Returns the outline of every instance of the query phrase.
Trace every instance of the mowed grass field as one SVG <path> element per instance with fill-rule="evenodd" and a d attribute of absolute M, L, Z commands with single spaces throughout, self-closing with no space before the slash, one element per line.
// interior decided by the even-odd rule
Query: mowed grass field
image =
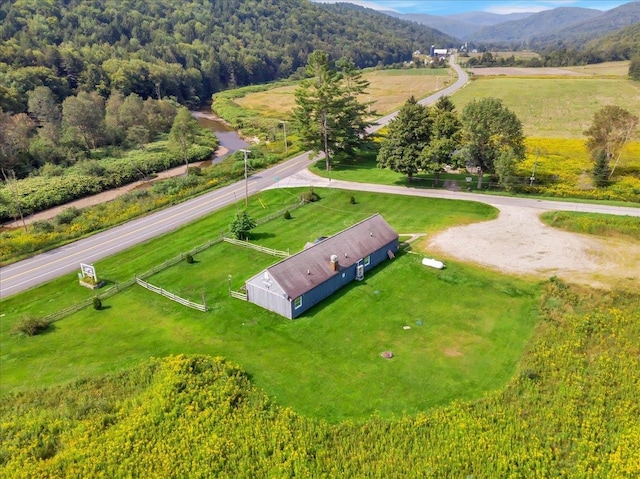
<path fill-rule="evenodd" d="M 220 243 L 195 256 L 195 264 L 180 263 L 149 278 L 149 282 L 198 302 L 204 293 L 210 309 L 207 313 L 190 310 L 135 285 L 105 301 L 102 312 L 87 308 L 54 324 L 50 331 L 31 338 L 11 333 L 13 325 L 26 314 L 38 314 L 63 308 L 76 296 L 93 294 L 78 285 L 74 275 L 0 302 L 3 313 L 1 344 L 2 393 L 58 384 L 129 368 L 150 358 L 179 353 L 197 353 L 225 357 L 241 365 L 276 402 L 309 416 L 336 421 L 348 418 L 363 418 L 375 413 L 385 416 L 411 414 L 458 399 L 472 399 L 503 386 L 512 375 L 536 324 L 539 284 L 453 263 L 441 271 L 428 269 L 421 264 L 421 255 L 404 252 L 374 270 L 363 281 L 351 284 L 293 322 L 227 295 L 229 285 L 237 291 L 248 278 L 277 259 L 255 251 Z M 488 219 L 495 216 L 495 209 L 482 204 L 319 189 L 321 201 L 293 210 L 291 221 L 280 217 L 255 229 L 254 241 L 267 246 L 298 251 L 307 241 L 336 232 L 379 211 L 399 233 L 432 232 L 452 224 Z M 111 281 L 148 268 L 151 257 L 159 262 L 219 234 L 219 227 L 236 213 L 233 207 L 171 234 L 96 264 L 99 275 Z M 272 190 L 261 195 L 263 202 L 273 208 L 287 202 L 300 191 Z M 257 217 L 262 208 L 254 197 L 249 211 Z M 391 349 L 395 358 L 385 361 L 379 353 Z M 355 205 L 349 204 L 352 193 L 358 199 Z M 68 294 L 55 294 L 59 288 Z"/>
<path fill-rule="evenodd" d="M 392 70 L 369 70 L 364 73 L 363 77 L 370 82 L 368 94 L 361 98 L 362 103 L 372 101 L 371 110 L 381 116 L 389 113 L 397 109 L 413 94 L 418 100 L 447 85 L 454 79 L 448 69 L 422 69 Z M 263 116 L 281 118 L 285 119 L 290 116 L 295 106 L 294 92 L 298 86 L 290 86 L 278 87 L 261 92 L 255 92 L 234 100 L 240 107 L 256 112 Z"/>
<path fill-rule="evenodd" d="M 579 76 L 561 75 L 547 76 L 537 75 L 537 69 L 529 69 L 532 76 L 518 77 L 498 76 L 478 77 L 451 97 L 459 112 L 468 103 L 477 98 L 490 97 L 500 98 L 516 114 L 523 124 L 525 135 L 532 137 L 555 138 L 584 138 L 583 132 L 590 126 L 594 113 L 605 105 L 617 105 L 635 114 L 640 110 L 640 84 L 627 79 L 629 62 L 610 62 L 605 64 L 562 68 L 580 74 Z M 363 76 L 371 83 L 368 96 L 361 100 L 374 102 L 372 109 L 383 115 L 399 108 L 412 95 L 419 99 L 427 96 L 454 80 L 447 70 L 412 69 L 408 70 L 369 70 Z M 287 119 L 295 105 L 294 92 L 297 86 L 287 86 L 256 93 L 251 93 L 235 101 L 242 107 L 270 116 Z"/>
<path fill-rule="evenodd" d="M 617 105 L 635 114 L 640 111 L 640 82 L 622 79 L 594 77 L 555 76 L 551 77 L 483 77 L 473 80 L 469 86 L 455 93 L 451 98 L 459 111 L 468 103 L 478 98 L 493 97 L 502 99 L 505 105 L 515 113 L 522 122 L 525 135 L 532 137 L 559 138 L 584 138 L 584 131 L 591 125 L 595 112 L 607 105 Z"/>

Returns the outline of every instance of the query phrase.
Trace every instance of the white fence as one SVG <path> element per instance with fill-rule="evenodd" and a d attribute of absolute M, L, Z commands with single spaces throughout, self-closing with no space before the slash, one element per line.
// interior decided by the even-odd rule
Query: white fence
<path fill-rule="evenodd" d="M 289 251 L 283 251 L 265 247 L 245 241 L 239 240 L 237 239 L 224 237 L 223 240 L 229 243 L 253 249 L 274 256 L 282 257 L 286 257 L 290 256 Z"/>
<path fill-rule="evenodd" d="M 139 278 L 136 278 L 136 283 L 152 292 L 159 294 L 183 305 L 203 312 L 207 311 L 206 303 L 204 304 L 198 304 L 180 297 L 161 288 L 146 282 Z"/>
<path fill-rule="evenodd" d="M 231 290 L 230 291 L 230 295 L 234 298 L 240 299 L 246 301 L 247 301 L 247 294 Z"/>

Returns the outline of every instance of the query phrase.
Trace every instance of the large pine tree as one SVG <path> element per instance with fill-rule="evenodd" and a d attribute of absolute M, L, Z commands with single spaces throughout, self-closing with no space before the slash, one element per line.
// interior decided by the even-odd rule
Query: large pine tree
<path fill-rule="evenodd" d="M 325 51 L 315 51 L 310 55 L 306 70 L 308 78 L 302 81 L 300 86 L 295 92 L 296 106 L 293 113 L 294 121 L 299 132 L 301 141 L 304 147 L 317 153 L 322 152 L 325 158 L 326 170 L 330 170 L 333 157 L 346 157 L 353 154 L 354 150 L 366 141 L 365 130 L 371 124 L 366 121 L 367 105 L 359 102 L 359 97 L 365 94 L 368 82 L 364 81 L 351 62 L 341 61 L 342 71 L 338 70 Z"/>
<path fill-rule="evenodd" d="M 432 132 L 432 122 L 428 108 L 418 103 L 412 95 L 405 103 L 394 120 L 389 123 L 387 137 L 382 144 L 377 157 L 378 167 L 389 168 L 394 171 L 408 175 L 409 182 L 422 166 L 422 152 L 430 143 Z"/>

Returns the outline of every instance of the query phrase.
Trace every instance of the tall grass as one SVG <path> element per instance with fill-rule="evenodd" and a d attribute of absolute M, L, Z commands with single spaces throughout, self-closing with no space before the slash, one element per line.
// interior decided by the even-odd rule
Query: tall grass
<path fill-rule="evenodd" d="M 541 307 L 543 318 L 510 384 L 473 401 L 455 401 L 449 405 L 393 418 L 374 417 L 334 424 L 309 418 L 278 405 L 278 400 L 252 384 L 252 376 L 236 365 L 221 358 L 176 356 L 145 362 L 131 371 L 78 382 L 70 385 L 5 397 L 0 403 L 0 475 L 17 479 L 36 477 L 109 477 L 132 476 L 161 477 L 516 477 L 536 478 L 559 477 L 628 478 L 640 476 L 640 406 L 637 400 L 640 390 L 639 365 L 637 346 L 640 341 L 640 302 L 637 295 L 604 294 L 577 290 L 553 279 L 546 285 Z M 318 387 L 314 395 L 338 400 L 349 395 L 368 372 L 350 368 L 348 386 L 337 390 Z M 390 404 L 402 400 L 382 374 L 377 379 L 384 387 L 381 400 Z M 428 372 L 406 371 L 406 381 L 421 380 L 443 368 L 439 363 L 429 363 Z M 402 356 L 388 360 L 377 358 L 383 369 L 397 368 Z M 428 345 L 416 342 L 410 350 L 428 349 Z M 254 355 L 269 353 L 256 348 Z M 313 373 L 325 373 L 319 366 Z M 255 329 L 246 338 L 258 335 Z"/>

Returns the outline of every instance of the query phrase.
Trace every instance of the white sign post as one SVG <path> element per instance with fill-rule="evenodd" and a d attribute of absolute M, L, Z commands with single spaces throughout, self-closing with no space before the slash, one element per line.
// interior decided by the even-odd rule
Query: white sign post
<path fill-rule="evenodd" d="M 81 263 L 80 265 L 83 277 L 91 277 L 96 285 L 98 281 L 96 273 L 95 268 L 92 264 L 85 264 Z"/>

